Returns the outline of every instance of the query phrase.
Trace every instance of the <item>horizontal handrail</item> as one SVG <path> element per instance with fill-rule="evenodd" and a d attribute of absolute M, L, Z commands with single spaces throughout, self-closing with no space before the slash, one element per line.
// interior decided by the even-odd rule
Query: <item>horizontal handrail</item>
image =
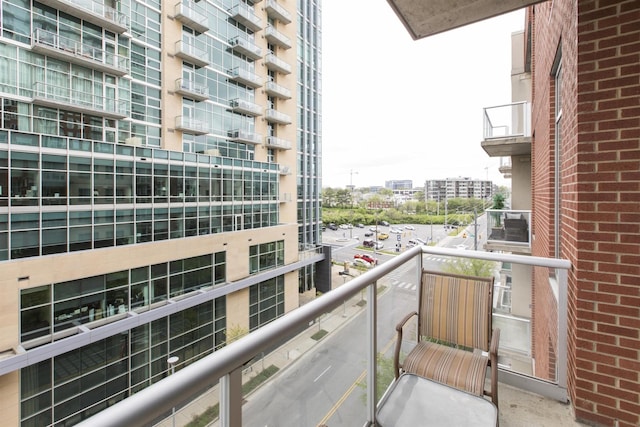
<path fill-rule="evenodd" d="M 399 267 L 424 254 L 509 262 L 558 269 L 568 269 L 572 266 L 568 260 L 516 255 L 423 246 L 416 246 L 386 262 L 349 281 L 337 288 L 288 313 L 242 338 L 167 377 L 155 384 L 81 422 L 79 426 L 114 426 L 148 424 L 181 403 L 185 396 L 193 395 L 224 377 L 240 369 L 256 355 L 273 347 L 273 343 L 278 343 L 297 334 L 300 330 L 300 325 L 305 325 L 325 313 L 338 307 L 346 300 L 360 292 Z M 232 395 L 231 400 L 240 400 L 242 396 Z M 376 324 L 369 325 L 375 334 Z M 221 408 L 220 413 L 224 412 L 225 408 Z"/>

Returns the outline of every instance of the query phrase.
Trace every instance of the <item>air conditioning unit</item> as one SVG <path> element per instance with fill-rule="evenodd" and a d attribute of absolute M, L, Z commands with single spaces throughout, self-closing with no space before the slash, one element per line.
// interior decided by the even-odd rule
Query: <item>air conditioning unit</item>
<path fill-rule="evenodd" d="M 142 144 L 142 139 L 139 137 L 130 137 L 125 139 L 125 144 L 130 145 L 137 146 L 141 146 Z"/>

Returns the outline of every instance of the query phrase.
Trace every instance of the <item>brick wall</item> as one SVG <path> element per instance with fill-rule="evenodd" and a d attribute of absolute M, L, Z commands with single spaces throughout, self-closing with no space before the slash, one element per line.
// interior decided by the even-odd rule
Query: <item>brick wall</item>
<path fill-rule="evenodd" d="M 562 91 L 561 204 L 561 257 L 569 259 L 574 265 L 569 275 L 568 310 L 569 393 L 578 419 L 597 425 L 640 426 L 640 40 L 640 1 L 558 0 L 535 6 L 530 12 L 534 14 L 533 124 L 534 134 L 532 175 L 535 237 L 533 251 L 535 255 L 553 255 L 553 194 L 554 160 L 553 80 L 550 73 L 559 47 L 562 55 L 563 77 Z M 535 358 L 554 353 L 541 349 L 552 330 L 542 330 L 541 323 L 553 318 L 553 310 L 542 274 L 536 274 L 534 290 Z M 552 367 L 552 361 L 537 361 L 540 369 Z"/>

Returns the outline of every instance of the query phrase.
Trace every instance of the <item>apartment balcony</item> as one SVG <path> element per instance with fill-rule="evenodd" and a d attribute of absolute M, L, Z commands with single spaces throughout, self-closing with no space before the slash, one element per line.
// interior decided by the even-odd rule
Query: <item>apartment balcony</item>
<path fill-rule="evenodd" d="M 531 154 L 531 143 L 532 139 L 531 130 L 531 105 L 527 102 L 519 102 L 510 104 L 484 108 L 484 119 L 483 124 L 484 134 L 484 138 L 481 144 L 486 153 L 491 157 L 501 157 Z"/>
<path fill-rule="evenodd" d="M 300 307 L 197 361 L 179 361 L 174 372 L 159 381 L 87 419 L 78 426 L 111 426 L 155 424 L 160 417 L 165 419 L 164 425 L 172 425 L 172 407 L 177 419 L 191 421 L 193 414 L 203 413 L 207 407 L 217 407 L 219 416 L 216 424 L 224 427 L 247 425 L 330 425 L 375 426 L 378 420 L 379 391 L 390 390 L 389 361 L 395 342 L 395 327 L 404 315 L 418 307 L 418 293 L 415 288 L 398 283 L 397 276 L 403 276 L 409 284 L 415 283 L 431 257 L 445 257 L 453 260 L 482 259 L 499 267 L 506 264 L 520 265 L 541 272 L 536 276 L 549 278 L 535 286 L 552 288 L 547 303 L 557 308 L 557 316 L 545 317 L 541 326 L 548 329 L 555 349 L 556 374 L 549 378 L 536 375 L 533 369 L 531 325 L 519 317 L 494 313 L 493 326 L 501 330 L 498 354 L 500 427 L 528 425 L 551 425 L 576 426 L 567 403 L 567 271 L 572 265 L 564 260 L 420 246 L 411 249 L 364 272 L 352 269 L 347 275 L 341 275 L 342 265 L 330 269 L 331 285 L 320 297 L 307 297 Z M 243 387 L 271 367 L 282 374 L 272 376 L 266 384 L 246 394 Z M 415 337 L 407 334 L 401 344 L 403 353 L 415 344 Z M 428 408 L 434 396 L 421 394 L 419 401 Z M 454 413 L 468 410 L 454 402 L 448 410 Z M 435 420 L 427 418 L 422 425 L 438 425 Z M 399 411 L 415 411 L 416 407 L 400 406 Z M 140 313 L 137 318 L 151 317 L 152 313 Z M 217 421 L 208 417 L 202 424 Z M 130 318 L 117 321 L 131 323 Z"/>
<path fill-rule="evenodd" d="M 230 108 L 233 112 L 250 116 L 258 116 L 262 115 L 262 109 L 259 105 L 249 101 L 237 98 L 230 101 Z"/>
<path fill-rule="evenodd" d="M 196 101 L 203 101 L 209 98 L 208 87 L 183 78 L 178 78 L 175 82 L 175 92 L 187 98 L 192 99 Z"/>
<path fill-rule="evenodd" d="M 487 209 L 487 229 L 486 231 L 487 241 L 485 249 L 491 251 L 503 251 L 522 254 L 531 254 L 531 211 L 527 210 L 501 210 Z"/>
<path fill-rule="evenodd" d="M 203 33 L 209 30 L 209 26 L 206 12 L 199 7 L 195 2 L 188 0 L 182 0 L 174 6 L 174 13 L 173 17 L 189 28 L 190 28 L 200 33 Z"/>
<path fill-rule="evenodd" d="M 195 65 L 197 67 L 202 67 L 206 66 L 210 64 L 210 60 L 208 52 L 204 50 L 197 47 L 191 42 L 181 40 L 176 42 L 175 47 L 175 56 L 176 56 L 191 64 Z"/>
<path fill-rule="evenodd" d="M 256 88 L 263 86 L 263 81 L 261 77 L 247 70 L 240 67 L 236 67 L 228 71 L 229 75 L 230 75 L 229 80 L 237 82 L 249 87 Z"/>
<path fill-rule="evenodd" d="M 187 134 L 196 135 L 203 135 L 209 133 L 205 122 L 190 117 L 182 116 L 177 116 L 175 120 L 175 129 Z"/>
<path fill-rule="evenodd" d="M 250 41 L 243 38 L 239 36 L 237 36 L 229 40 L 229 42 L 232 51 L 245 56 L 251 59 L 256 60 L 262 57 L 262 50 L 256 45 Z"/>
<path fill-rule="evenodd" d="M 512 167 L 511 158 L 509 157 L 501 157 L 500 159 L 499 172 L 503 174 L 504 178 L 511 178 L 512 172 Z"/>
<path fill-rule="evenodd" d="M 279 58 L 273 54 L 267 54 L 264 58 L 264 63 L 267 67 L 270 70 L 279 72 L 283 74 L 289 74 L 293 71 L 291 65 Z"/>
<path fill-rule="evenodd" d="M 292 201 L 292 197 L 291 193 L 283 193 L 279 195 L 279 200 L 278 198 L 279 203 L 287 203 Z"/>
<path fill-rule="evenodd" d="M 74 112 L 83 113 L 114 119 L 122 119 L 128 116 L 127 105 L 126 101 L 113 99 L 109 97 L 93 94 L 85 90 L 75 89 L 37 82 L 34 86 L 33 93 L 33 103 L 42 106 L 61 109 Z"/>
<path fill-rule="evenodd" d="M 128 19 L 126 15 L 109 6 L 106 6 L 104 1 L 88 0 L 42 0 L 43 4 L 47 5 L 73 16 L 119 34 L 126 32 L 128 28 Z"/>
<path fill-rule="evenodd" d="M 289 115 L 282 113 L 274 109 L 267 109 L 265 112 L 265 119 L 270 123 L 282 124 L 284 125 L 292 123 L 292 119 Z"/>
<path fill-rule="evenodd" d="M 275 0 L 266 0 L 264 8 L 270 18 L 277 20 L 284 24 L 288 24 L 292 22 L 292 18 L 290 13 Z"/>
<path fill-rule="evenodd" d="M 292 92 L 287 88 L 272 81 L 266 83 L 265 87 L 265 91 L 268 95 L 273 96 L 277 98 L 284 99 L 290 99 L 292 96 Z"/>
<path fill-rule="evenodd" d="M 292 145 L 291 141 L 276 137 L 272 136 L 265 137 L 265 147 L 269 148 L 281 150 L 288 150 L 292 149 Z"/>
<path fill-rule="evenodd" d="M 270 25 L 265 28 L 264 32 L 264 36 L 269 43 L 276 45 L 285 49 L 290 49 L 292 46 L 291 40 L 285 35 L 281 32 L 275 29 L 273 26 Z"/>
<path fill-rule="evenodd" d="M 84 66 L 99 71 L 118 76 L 123 76 L 129 72 L 129 59 L 123 56 L 108 52 L 94 47 L 56 34 L 42 29 L 37 29 L 33 34 L 31 48 L 32 51 L 55 58 Z"/>
<path fill-rule="evenodd" d="M 236 142 L 249 144 L 256 145 L 260 144 L 262 137 L 261 135 L 243 130 L 236 129 L 228 131 L 228 136 L 231 141 Z"/>
<path fill-rule="evenodd" d="M 248 28 L 249 29 L 255 32 L 260 30 L 263 28 L 261 19 L 257 17 L 252 8 L 248 7 L 245 3 L 240 3 L 234 7 L 229 10 L 232 19 Z"/>
<path fill-rule="evenodd" d="M 280 166 L 279 169 L 279 174 L 283 176 L 291 175 L 292 172 L 290 166 Z"/>

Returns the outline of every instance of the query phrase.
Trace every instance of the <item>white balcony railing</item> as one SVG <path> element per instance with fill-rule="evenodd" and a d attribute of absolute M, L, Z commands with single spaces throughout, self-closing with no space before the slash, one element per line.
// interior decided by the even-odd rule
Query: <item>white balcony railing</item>
<path fill-rule="evenodd" d="M 284 24 L 288 24 L 292 22 L 292 18 L 290 13 L 282 6 L 275 0 L 267 0 L 265 4 L 265 10 L 270 18 L 278 20 Z"/>
<path fill-rule="evenodd" d="M 292 47 L 291 39 L 285 35 L 281 32 L 275 29 L 273 26 L 270 25 L 265 28 L 264 32 L 264 36 L 269 42 L 277 45 L 285 49 L 288 49 Z"/>
<path fill-rule="evenodd" d="M 208 87 L 187 79 L 182 78 L 178 78 L 175 82 L 176 84 L 175 91 L 180 94 L 188 98 L 191 98 L 197 101 L 202 101 L 208 99 Z"/>
<path fill-rule="evenodd" d="M 260 144 L 261 138 L 262 138 L 260 134 L 255 133 L 244 130 L 237 129 L 233 129 L 228 131 L 228 136 L 232 141 L 256 145 Z"/>
<path fill-rule="evenodd" d="M 129 72 L 129 60 L 124 56 L 113 53 L 87 44 L 81 43 L 76 40 L 61 36 L 55 33 L 41 29 L 36 29 L 33 34 L 32 41 L 32 50 L 53 57 L 74 63 L 86 66 L 92 69 L 122 76 Z"/>
<path fill-rule="evenodd" d="M 268 122 L 272 123 L 283 124 L 291 124 L 292 122 L 291 117 L 284 113 L 278 111 L 274 109 L 267 109 L 265 112 L 265 118 Z"/>
<path fill-rule="evenodd" d="M 180 40 L 176 42 L 175 47 L 175 55 L 192 64 L 198 67 L 202 67 L 208 65 L 210 61 L 209 55 L 207 51 L 196 46 L 194 41 L 196 40 L 190 39 L 188 40 Z"/>
<path fill-rule="evenodd" d="M 262 50 L 254 43 L 240 36 L 237 36 L 229 40 L 230 45 L 232 50 L 251 59 L 255 60 L 262 57 Z"/>
<path fill-rule="evenodd" d="M 262 354 L 285 342 L 314 322 L 321 326 L 326 314 L 355 298 L 363 302 L 361 314 L 338 331 L 347 347 L 335 348 L 341 340 L 334 340 L 312 348 L 315 362 L 326 360 L 325 364 L 305 365 L 305 359 L 286 354 L 298 375 L 282 375 L 272 381 L 287 381 L 273 388 L 267 397 L 272 408 L 288 407 L 286 418 L 296 425 L 318 425 L 308 409 L 311 403 L 321 411 L 335 409 L 344 399 L 342 391 L 333 395 L 328 390 L 343 389 L 353 381 L 364 385 L 365 405 L 356 404 L 341 413 L 343 425 L 376 425 L 378 363 L 385 355 L 389 337 L 395 336 L 393 327 L 406 313 L 395 308 L 402 303 L 417 304 L 417 294 L 393 285 L 393 278 L 401 273 L 416 284 L 429 257 L 450 257 L 454 259 L 479 259 L 498 264 L 520 265 L 540 272 L 536 277 L 555 278 L 547 283 L 535 283 L 539 287 L 550 286 L 553 290 L 547 303 L 556 305 L 557 317 L 548 321 L 554 338 L 556 377 L 551 380 L 535 377 L 533 373 L 523 373 L 516 370 L 517 356 L 500 362 L 499 382 L 567 402 L 567 271 L 572 265 L 565 260 L 421 246 L 416 246 L 348 281 L 275 320 L 197 361 L 179 366 L 175 372 L 160 381 L 109 407 L 80 423 L 80 427 L 136 425 L 150 424 L 165 414 L 171 414 L 172 409 L 186 404 L 185 398 L 209 389 L 207 397 L 211 405 L 219 402 L 219 426 L 257 425 L 257 420 L 264 424 L 275 425 L 267 417 L 282 416 L 278 410 L 266 410 L 264 406 L 247 404 L 242 392 L 242 383 L 247 362 L 260 359 Z M 501 328 L 501 348 L 522 337 L 501 318 L 500 325 L 494 313 L 494 326 Z M 295 377 L 312 368 L 309 382 L 296 383 Z M 331 365 L 331 357 L 339 357 L 340 365 L 348 365 L 343 370 Z M 307 396 L 312 390 L 322 390 L 322 400 L 315 393 L 312 399 Z M 511 410 L 506 406 L 501 412 Z M 348 374 L 354 378 L 344 378 Z M 251 400 L 258 399 L 254 394 Z"/>
<path fill-rule="evenodd" d="M 270 70 L 279 72 L 283 74 L 289 74 L 292 72 L 292 68 L 290 64 L 279 58 L 274 54 L 267 54 L 264 58 L 264 63 L 267 67 Z"/>
<path fill-rule="evenodd" d="M 114 32 L 119 33 L 124 33 L 128 27 L 128 18 L 126 14 L 120 12 L 113 8 L 106 5 L 104 0 L 43 0 L 42 3 L 60 10 L 62 10 L 72 15 Z"/>
<path fill-rule="evenodd" d="M 119 100 L 104 96 L 101 94 L 92 94 L 90 90 L 86 90 L 83 88 L 74 88 L 58 86 L 42 82 L 38 82 L 34 84 L 33 95 L 33 104 L 57 108 L 111 118 L 123 118 L 127 116 L 127 103 L 123 100 Z"/>
<path fill-rule="evenodd" d="M 237 98 L 230 101 L 230 107 L 232 111 L 237 113 L 244 114 L 251 116 L 258 116 L 262 114 L 262 107 L 255 103 L 239 98 Z"/>
<path fill-rule="evenodd" d="M 198 135 L 202 135 L 208 133 L 208 130 L 204 122 L 191 117 L 183 116 L 177 116 L 175 120 L 175 129 L 176 129 L 188 134 Z"/>
<path fill-rule="evenodd" d="M 292 91 L 287 88 L 274 82 L 270 81 L 265 84 L 265 92 L 269 95 L 274 96 L 281 99 L 290 99 L 292 96 Z"/>
<path fill-rule="evenodd" d="M 271 148 L 282 150 L 289 150 L 293 147 L 291 141 L 276 137 L 272 136 L 269 136 L 265 138 L 265 143 L 266 147 Z"/>
<path fill-rule="evenodd" d="M 484 108 L 483 119 L 484 139 L 524 137 L 531 137 L 531 114 L 529 102 L 519 102 L 515 103 Z"/>
<path fill-rule="evenodd" d="M 229 12 L 234 20 L 242 24 L 253 31 L 258 31 L 262 29 L 262 22 L 261 20 L 248 5 L 244 3 L 240 3 L 229 10 Z"/>
<path fill-rule="evenodd" d="M 209 27 L 206 12 L 196 5 L 196 3 L 190 0 L 183 0 L 174 5 L 174 17 L 184 24 L 184 25 L 201 33 L 208 31 Z"/>
<path fill-rule="evenodd" d="M 262 78 L 256 74 L 249 71 L 240 67 L 236 67 L 228 71 L 229 75 L 230 75 L 229 79 L 253 88 L 257 88 L 262 86 L 263 82 Z"/>

